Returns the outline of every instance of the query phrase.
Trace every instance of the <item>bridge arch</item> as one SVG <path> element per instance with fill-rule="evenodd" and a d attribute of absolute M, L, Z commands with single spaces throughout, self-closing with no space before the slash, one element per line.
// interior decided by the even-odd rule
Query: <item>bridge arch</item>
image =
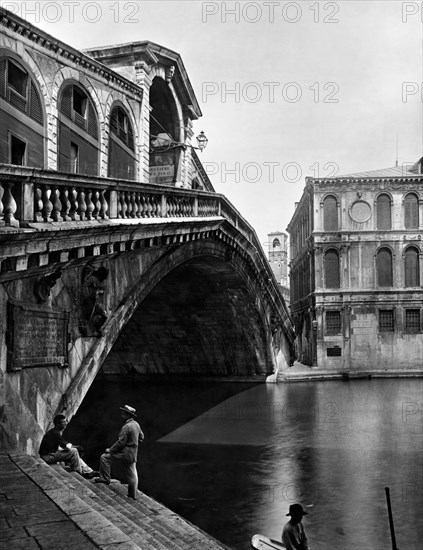
<path fill-rule="evenodd" d="M 110 263 L 110 279 L 115 287 L 111 291 L 114 296 L 118 295 L 118 281 L 126 281 L 126 290 L 121 289 L 119 302 L 113 309 L 103 329 L 104 337 L 96 340 L 80 366 L 76 375 L 66 393 L 67 413 L 75 413 L 102 365 L 108 371 L 125 372 L 128 366 L 143 374 L 160 373 L 233 376 L 270 375 L 277 369 L 277 363 L 290 364 L 290 350 L 288 342 L 274 326 L 271 310 L 266 300 L 263 284 L 258 280 L 253 259 L 235 244 L 217 238 L 195 240 L 181 244 L 165 252 L 154 254 L 148 267 L 142 254 L 132 254 L 131 262 L 123 254 Z"/>

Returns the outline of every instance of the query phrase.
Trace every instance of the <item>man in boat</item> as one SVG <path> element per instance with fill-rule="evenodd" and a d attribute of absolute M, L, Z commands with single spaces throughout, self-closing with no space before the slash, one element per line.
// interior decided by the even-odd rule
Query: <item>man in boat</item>
<path fill-rule="evenodd" d="M 55 426 L 46 432 L 41 442 L 39 450 L 40 457 L 48 464 L 55 464 L 59 462 L 63 462 L 69 467 L 71 471 L 77 471 L 85 478 L 89 479 L 94 477 L 99 473 L 93 471 L 82 459 L 79 454 L 81 447 L 73 445 L 64 439 L 63 434 L 68 422 L 64 414 L 55 415 L 53 422 Z"/>
<path fill-rule="evenodd" d="M 282 542 L 288 550 L 309 550 L 308 541 L 302 522 L 302 517 L 308 513 L 303 510 L 303 507 L 299 504 L 294 504 L 289 506 L 289 512 L 286 516 L 291 516 L 291 519 L 284 525 L 282 533 Z"/>
<path fill-rule="evenodd" d="M 136 410 L 130 406 L 126 405 L 121 407 L 122 425 L 118 438 L 115 443 L 102 454 L 100 460 L 99 477 L 93 480 L 97 483 L 109 484 L 111 477 L 111 469 L 112 463 L 116 461 L 122 463 L 125 469 L 128 485 L 128 497 L 135 500 L 137 491 L 138 481 L 138 476 L 136 468 L 136 463 L 139 443 L 143 441 L 144 436 L 140 426 L 136 420 Z"/>

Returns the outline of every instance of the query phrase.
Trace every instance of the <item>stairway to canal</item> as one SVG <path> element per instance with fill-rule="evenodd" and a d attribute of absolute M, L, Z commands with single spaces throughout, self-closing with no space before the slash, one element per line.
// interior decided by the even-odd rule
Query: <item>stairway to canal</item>
<path fill-rule="evenodd" d="M 136 501 L 126 497 L 126 486 L 113 479 L 110 485 L 98 485 L 74 473 L 68 472 L 59 465 L 50 466 L 38 458 L 22 454 L 0 453 L 0 545 L 12 550 L 22 549 L 63 550 L 91 549 L 98 548 L 106 550 L 199 550 L 228 550 L 228 548 L 206 533 L 140 491 Z"/>

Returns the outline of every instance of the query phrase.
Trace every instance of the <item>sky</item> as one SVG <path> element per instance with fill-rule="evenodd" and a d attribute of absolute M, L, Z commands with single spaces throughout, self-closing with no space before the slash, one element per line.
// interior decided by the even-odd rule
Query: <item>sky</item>
<path fill-rule="evenodd" d="M 300 200 L 306 177 L 326 177 L 394 166 L 398 155 L 399 164 L 416 162 L 423 154 L 423 3 L 392 0 L 375 1 L 345 0 L 335 2 L 317 1 L 242 1 L 234 2 L 182 0 L 15 1 L 0 0 L 1 5 L 77 49 L 148 40 L 172 49 L 181 55 L 204 116 L 194 124 L 195 136 L 203 129 L 210 142 L 200 157 L 217 192 L 224 194 L 255 229 L 263 246 L 267 249 L 268 233 L 286 229 L 294 211 L 294 203 Z"/>

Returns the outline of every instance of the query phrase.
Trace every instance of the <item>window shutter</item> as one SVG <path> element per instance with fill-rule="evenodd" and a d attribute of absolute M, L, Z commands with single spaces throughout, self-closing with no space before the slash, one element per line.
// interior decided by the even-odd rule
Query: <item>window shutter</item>
<path fill-rule="evenodd" d="M 60 111 L 64 114 L 69 118 L 71 119 L 72 105 L 72 91 L 73 87 L 71 85 L 67 87 L 66 87 L 62 94 L 62 96 L 60 106 Z"/>
<path fill-rule="evenodd" d="M 335 289 L 340 287 L 339 261 L 339 256 L 337 252 L 332 250 L 325 253 L 325 288 L 333 288 Z"/>
<path fill-rule="evenodd" d="M 88 103 L 88 133 L 93 137 L 98 140 L 98 131 L 97 118 L 95 110 L 91 102 L 90 100 Z"/>
<path fill-rule="evenodd" d="M 382 230 L 387 230 L 391 229 L 391 201 L 389 195 L 380 195 L 377 200 L 377 229 Z"/>
<path fill-rule="evenodd" d="M 4 98 L 6 97 L 6 71 L 7 61 L 4 57 L 3 59 L 0 59 L 0 96 Z"/>
<path fill-rule="evenodd" d="M 419 287 L 419 262 L 418 264 L 419 255 L 417 250 L 413 248 L 408 248 L 405 253 L 405 287 Z"/>
<path fill-rule="evenodd" d="M 410 194 L 406 196 L 404 203 L 404 225 L 406 229 L 417 229 L 419 225 L 418 214 L 418 199 L 414 194 Z"/>
<path fill-rule="evenodd" d="M 324 199 L 324 208 L 323 206 L 324 214 L 324 231 L 338 231 L 338 221 L 337 202 L 335 197 L 331 196 Z"/>
<path fill-rule="evenodd" d="M 381 249 L 378 253 L 376 258 L 377 274 L 377 281 L 379 287 L 389 287 L 393 286 L 392 267 L 392 257 L 391 253 L 389 249 Z"/>
<path fill-rule="evenodd" d="M 30 88 L 30 95 L 29 116 L 37 122 L 42 125 L 43 123 L 43 116 L 42 107 L 39 95 L 35 85 L 31 79 Z"/>

